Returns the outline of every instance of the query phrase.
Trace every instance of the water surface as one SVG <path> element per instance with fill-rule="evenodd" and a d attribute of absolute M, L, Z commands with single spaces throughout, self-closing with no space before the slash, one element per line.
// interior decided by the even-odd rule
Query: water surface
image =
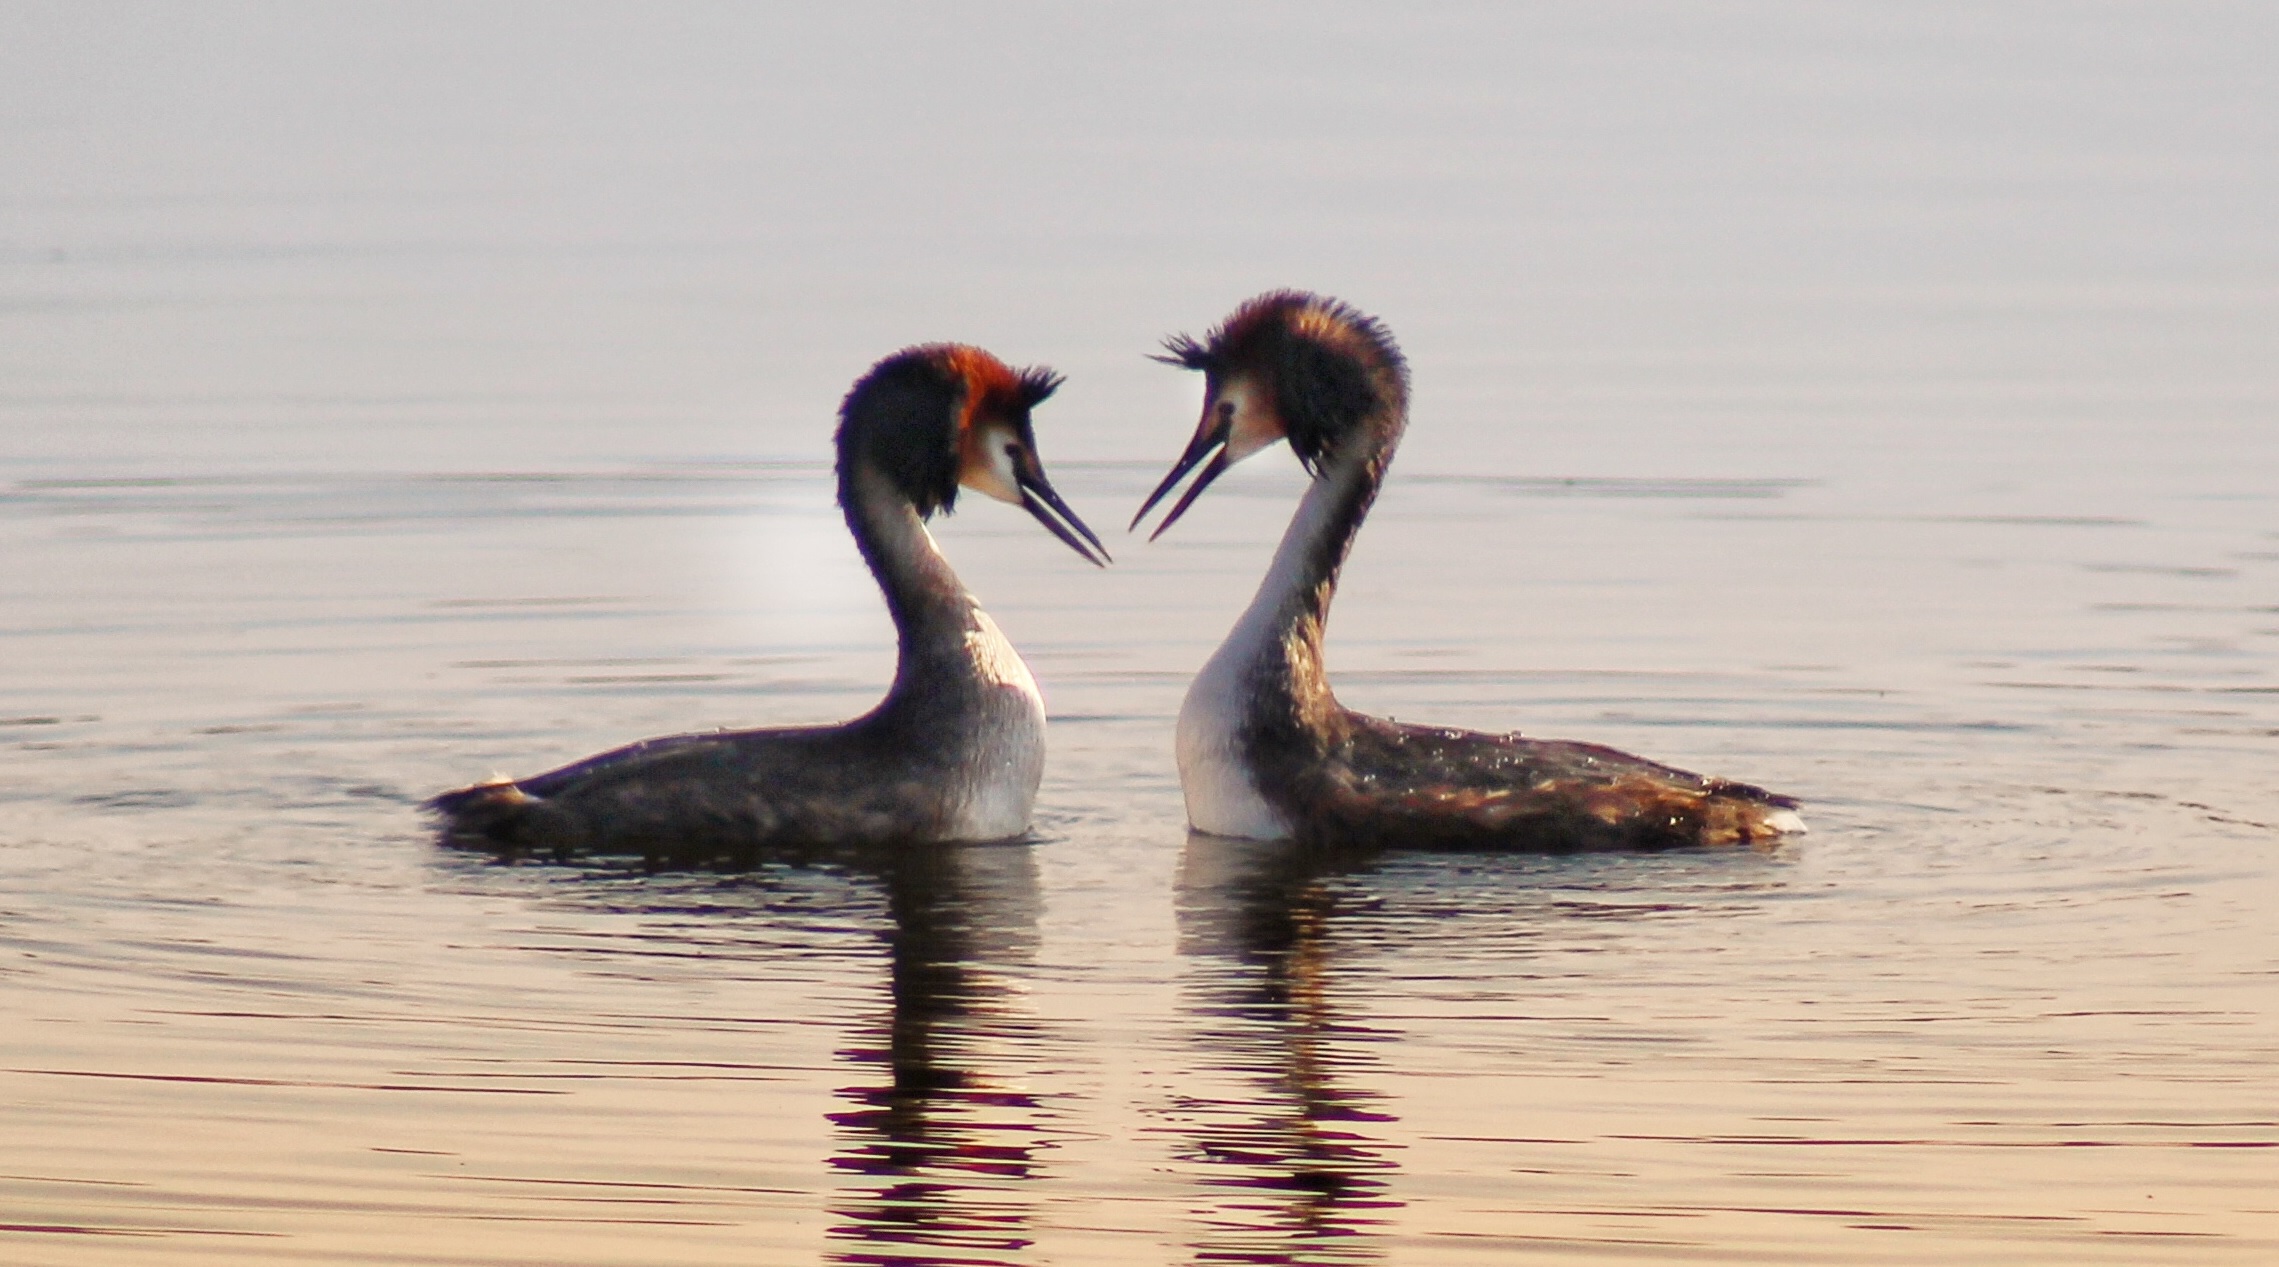
<path fill-rule="evenodd" d="M 736 7 L 150 8 L 74 3 L 0 16 L 0 1259 L 13 1263 L 831 1263 L 2266 1262 L 2279 1255 L 2279 857 L 2279 277 L 2271 16 L 2260 7 L 1445 6 L 1397 23 L 1366 7 L 839 9 L 803 18 Z M 904 343 L 958 337 L 1071 373 L 1038 425 L 1058 485 L 1097 528 L 1127 516 L 1186 437 L 1196 385 L 1140 354 L 1282 283 L 1329 289 L 1389 319 L 1417 368 L 1415 430 L 1345 578 L 1329 653 L 1345 701 L 1393 716 L 1598 741 L 1802 796 L 1813 833 L 1766 852 L 1314 859 L 1186 834 L 1168 739 L 1184 684 L 1243 605 L 1300 487 L 1279 451 L 1234 472 L 1161 543 L 1111 538 L 1116 568 L 1090 570 L 1018 513 L 977 499 L 938 527 L 946 549 L 1045 684 L 1053 743 L 1033 841 L 678 874 L 518 864 L 438 848 L 414 806 L 436 790 L 666 732 L 840 719 L 870 706 L 892 670 L 885 615 L 830 503 L 829 416 L 855 373 Z"/>
<path fill-rule="evenodd" d="M 1348 699 L 1395 713 L 1609 741 L 1804 795 L 1814 833 L 1779 850 L 1572 858 L 1428 856 L 1323 861 L 1185 834 L 1166 740 L 1186 674 L 1244 596 L 1296 476 L 1246 472 L 1175 535 L 1095 574 L 1013 512 L 978 504 L 944 525 L 945 543 L 1048 685 L 1054 745 L 1035 844 L 802 861 L 729 876 L 499 865 L 434 846 L 412 807 L 435 788 L 675 728 L 842 717 L 873 699 L 889 667 L 888 636 L 812 464 L 531 478 L 331 477 L 18 484 L 3 520 L 21 581 L 7 771 L 8 1219 L 21 1261 L 714 1261 L 1129 1261 L 1443 1261 L 1525 1250 L 1629 1260 L 1766 1257 L 2259 1260 L 2272 1250 L 2272 784 L 2279 730 L 2269 540 L 2223 504 L 2180 503 L 2166 520 L 1847 513 L 1841 488 L 1793 483 L 1580 485 L 1423 478 L 1395 483 L 1357 559 L 1332 646 Z M 1134 505 L 1152 470 L 1071 464 L 1059 479 L 1079 507 Z M 721 588 L 714 571 L 778 542 L 816 583 Z M 1481 539 L 1560 542 L 1560 549 L 1450 549 Z"/>

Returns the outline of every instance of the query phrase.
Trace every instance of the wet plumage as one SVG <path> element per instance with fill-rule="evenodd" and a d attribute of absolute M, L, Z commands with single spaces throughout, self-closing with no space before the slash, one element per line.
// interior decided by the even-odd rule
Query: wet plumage
<path fill-rule="evenodd" d="M 1407 421 L 1408 367 L 1383 324 L 1335 300 L 1284 290 L 1250 300 L 1206 339 L 1172 338 L 1162 359 L 1206 374 L 1203 417 L 1184 454 L 1143 506 L 1134 525 L 1191 473 L 1200 472 L 1155 530 L 1158 536 L 1229 466 L 1284 439 L 1313 479 L 1249 608 L 1191 685 L 1179 717 L 1178 752 L 1190 823 L 1203 832 L 1362 847 L 1645 848 L 1758 841 L 1803 828 L 1793 800 L 1749 785 L 1704 777 L 1593 744 L 1396 723 L 1345 709 L 1330 689 L 1321 653 L 1328 612 L 1344 558 L 1377 493 Z"/>
<path fill-rule="evenodd" d="M 440 795 L 429 802 L 448 839 L 514 853 L 638 853 L 656 862 L 740 859 L 773 848 L 1007 838 L 1025 832 L 1042 770 L 1044 719 L 1041 697 L 1023 661 L 958 579 L 924 527 L 926 517 L 951 509 L 961 486 L 1021 506 L 1086 559 L 1106 561 L 1096 539 L 1052 489 L 1037 457 L 1030 413 L 1059 382 L 1046 370 L 1015 371 L 979 348 L 928 344 L 887 357 L 856 383 L 843 404 L 837 438 L 839 500 L 850 530 L 883 591 L 898 634 L 898 670 L 885 699 L 869 713 L 841 725 L 689 734 L 646 740 L 526 779 L 498 779 Z"/>

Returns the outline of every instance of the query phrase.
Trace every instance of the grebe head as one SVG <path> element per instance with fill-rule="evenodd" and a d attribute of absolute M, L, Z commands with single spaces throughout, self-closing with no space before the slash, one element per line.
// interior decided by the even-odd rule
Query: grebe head
<path fill-rule="evenodd" d="M 1062 377 L 1040 366 L 1017 371 L 984 350 L 967 345 L 933 344 L 908 348 L 879 362 L 854 385 L 842 405 L 837 441 L 842 478 L 857 462 L 872 464 L 924 517 L 953 510 L 959 488 L 969 488 L 1025 509 L 1056 536 L 1088 560 L 1103 566 L 1109 557 L 1096 536 L 1064 502 L 1047 480 L 1035 441 L 1030 411 L 1058 388 Z"/>
<path fill-rule="evenodd" d="M 1407 363 L 1382 323 L 1334 298 L 1281 289 L 1251 299 L 1200 342 L 1184 334 L 1167 338 L 1161 361 L 1205 373 L 1206 390 L 1201 420 L 1185 452 L 1134 517 L 1133 526 L 1199 464 L 1201 473 L 1151 535 L 1160 537 L 1227 468 L 1285 438 L 1300 461 L 1317 478 L 1351 439 L 1372 428 L 1396 429 L 1402 424 L 1407 398 Z"/>

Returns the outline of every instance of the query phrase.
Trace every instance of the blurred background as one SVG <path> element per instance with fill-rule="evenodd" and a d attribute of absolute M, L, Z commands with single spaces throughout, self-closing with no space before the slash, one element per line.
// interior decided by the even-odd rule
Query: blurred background
<path fill-rule="evenodd" d="M 17 476 L 263 469 L 556 469 L 662 458 L 812 456 L 845 383 L 885 350 L 918 340 L 965 339 L 1072 375 L 1046 424 L 1052 456 L 1164 461 L 1194 388 L 1141 358 L 1165 332 L 1206 328 L 1246 294 L 1285 284 L 1333 292 L 1388 319 L 1417 366 L 1417 422 L 1403 468 L 1581 476 L 1920 474 L 1926 483 L 2070 484 L 2117 504 L 2176 480 L 2261 489 L 2279 469 L 2279 83 L 2268 73 L 2279 13 L 2259 3 L 1366 5 L 1356 4 L 198 4 L 9 1 L 0 23 L 0 464 Z"/>

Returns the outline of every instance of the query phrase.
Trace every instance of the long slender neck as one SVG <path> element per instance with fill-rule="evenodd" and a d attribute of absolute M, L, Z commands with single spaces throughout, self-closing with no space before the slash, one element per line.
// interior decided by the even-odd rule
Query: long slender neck
<path fill-rule="evenodd" d="M 882 589 L 898 638 L 897 671 L 889 702 L 904 697 L 921 681 L 933 686 L 971 678 L 971 632 L 985 626 L 987 619 L 939 550 L 909 499 L 870 463 L 854 460 L 841 465 L 839 497 L 847 523 L 864 559 Z"/>
<path fill-rule="evenodd" d="M 1400 431 L 1401 415 L 1396 412 L 1361 431 L 1315 478 L 1302 500 L 1249 607 L 1191 684 L 1182 705 L 1177 730 L 1177 751 L 1190 822 L 1202 832 L 1272 840 L 1293 833 L 1303 810 L 1293 778 L 1314 769 L 1353 724 L 1328 687 L 1322 646 L 1329 607 L 1346 554 L 1376 494 Z"/>
<path fill-rule="evenodd" d="M 1383 480 L 1402 428 L 1399 414 L 1359 428 L 1354 440 L 1312 481 L 1282 539 L 1258 591 L 1221 653 L 1244 656 L 1254 680 L 1285 684 L 1303 715 L 1336 705 L 1326 677 L 1322 651 L 1329 609 L 1344 561 Z"/>
<path fill-rule="evenodd" d="M 850 455 L 841 460 L 840 499 L 850 531 L 883 592 L 898 635 L 895 681 L 878 707 L 840 728 L 859 739 L 852 753 L 873 764 L 855 767 L 878 777 L 877 795 L 902 803 L 907 828 L 926 838 L 981 840 L 1007 839 L 1027 831 L 1043 768 L 1045 712 L 1041 695 L 1023 660 L 951 570 L 911 502 L 875 465 Z"/>

